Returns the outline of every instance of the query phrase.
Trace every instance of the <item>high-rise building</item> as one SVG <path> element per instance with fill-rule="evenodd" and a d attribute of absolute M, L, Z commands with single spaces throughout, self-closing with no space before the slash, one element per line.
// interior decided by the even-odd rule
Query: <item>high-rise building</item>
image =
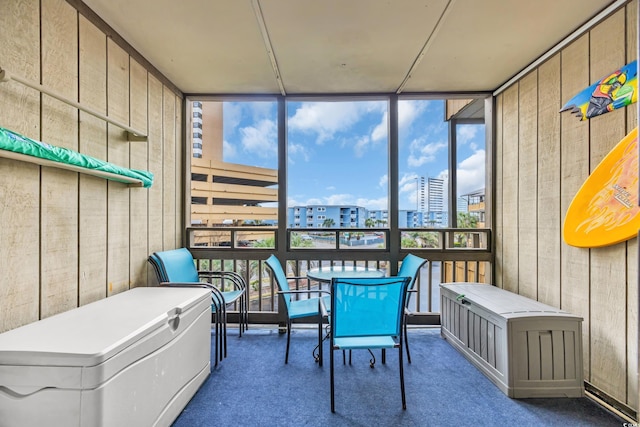
<path fill-rule="evenodd" d="M 277 201 L 277 170 L 232 163 L 223 161 L 223 103 L 215 101 L 191 102 L 191 145 L 192 149 L 191 168 L 191 224 L 208 226 L 225 225 L 238 225 L 249 223 L 274 224 L 277 220 L 277 207 L 273 206 Z"/>
<path fill-rule="evenodd" d="M 202 158 L 202 102 L 194 102 L 192 106 L 192 121 L 193 125 L 192 134 L 192 152 L 194 158 Z"/>
<path fill-rule="evenodd" d="M 418 200 L 417 204 L 419 212 L 423 213 L 422 220 L 426 226 L 435 227 L 443 227 L 447 226 L 447 216 L 444 202 L 445 198 L 445 183 L 443 179 L 430 177 L 426 179 L 423 177 L 419 178 L 417 193 Z"/>
<path fill-rule="evenodd" d="M 440 212 L 444 211 L 444 179 L 433 178 L 429 177 L 427 181 L 427 211 L 432 212 Z"/>

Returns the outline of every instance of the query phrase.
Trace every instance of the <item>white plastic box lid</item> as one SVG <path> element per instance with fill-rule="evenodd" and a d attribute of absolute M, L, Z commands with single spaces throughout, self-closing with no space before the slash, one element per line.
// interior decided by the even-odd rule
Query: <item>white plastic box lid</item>
<path fill-rule="evenodd" d="M 546 316 L 553 315 L 559 317 L 569 317 L 582 320 L 582 318 L 554 307 L 512 292 L 502 289 L 492 285 L 481 283 L 459 282 L 441 283 L 441 290 L 447 290 L 455 295 L 454 296 L 462 304 L 463 300 L 470 304 L 468 306 L 476 305 L 501 316 L 505 318 L 533 317 L 542 315 Z"/>
<path fill-rule="evenodd" d="M 2 378 L 9 368 L 30 367 L 56 367 L 75 368 L 92 367 L 102 364 L 120 353 L 130 354 L 125 358 L 133 360 L 120 360 L 117 365 L 128 365 L 141 356 L 139 351 L 127 348 L 143 339 L 147 347 L 145 351 L 150 351 L 170 341 L 188 326 L 181 319 L 194 317 L 195 313 L 210 310 L 211 296 L 209 289 L 199 288 L 180 288 L 146 287 L 133 289 L 0 334 L 0 386 L 4 385 Z"/>

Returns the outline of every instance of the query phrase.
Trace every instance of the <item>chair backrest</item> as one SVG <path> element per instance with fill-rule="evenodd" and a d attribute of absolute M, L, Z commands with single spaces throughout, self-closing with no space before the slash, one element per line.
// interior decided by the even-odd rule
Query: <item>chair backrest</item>
<path fill-rule="evenodd" d="M 402 327 L 405 298 L 411 277 L 384 277 L 380 278 L 336 278 L 332 279 L 331 304 L 331 312 L 332 334 L 334 338 L 369 336 L 399 336 Z"/>
<path fill-rule="evenodd" d="M 173 282 L 196 283 L 200 281 L 192 254 L 185 248 L 181 248 L 173 250 L 156 252 L 150 256 L 150 260 L 157 263 L 161 278 L 160 282 Z"/>
<path fill-rule="evenodd" d="M 409 289 L 412 289 L 415 285 L 416 280 L 419 272 L 422 266 L 427 260 L 419 257 L 412 254 L 408 254 L 402 261 L 400 268 L 398 272 L 397 276 L 402 277 L 410 277 L 411 279 L 409 286 Z"/>
<path fill-rule="evenodd" d="M 288 283 L 285 272 L 283 269 L 279 260 L 276 256 L 272 254 L 269 258 L 265 261 L 267 265 L 271 270 L 276 283 L 280 291 L 286 292 L 290 291 Z M 290 294 L 282 295 L 286 305 L 288 313 L 291 298 Z"/>
<path fill-rule="evenodd" d="M 160 261 L 156 255 L 155 252 L 148 257 L 148 261 L 152 266 L 155 272 L 157 279 L 159 283 L 166 282 L 163 271 Z"/>

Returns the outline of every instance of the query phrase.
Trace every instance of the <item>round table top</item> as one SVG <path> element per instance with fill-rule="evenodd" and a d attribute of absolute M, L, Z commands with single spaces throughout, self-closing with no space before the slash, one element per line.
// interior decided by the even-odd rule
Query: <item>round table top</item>
<path fill-rule="evenodd" d="M 332 266 L 324 266 L 317 268 L 313 268 L 307 271 L 307 275 L 310 279 L 325 282 L 331 282 L 332 278 L 336 277 L 339 278 L 352 278 L 354 277 L 365 278 L 384 277 L 386 273 L 384 270 L 380 270 L 372 267 L 348 266 L 334 265 Z"/>

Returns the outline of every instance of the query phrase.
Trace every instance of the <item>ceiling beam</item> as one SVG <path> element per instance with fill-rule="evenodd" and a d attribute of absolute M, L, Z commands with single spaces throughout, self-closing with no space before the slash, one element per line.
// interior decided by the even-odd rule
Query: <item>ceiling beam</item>
<path fill-rule="evenodd" d="M 278 85 L 282 96 L 286 96 L 286 93 L 277 62 L 273 48 L 265 22 L 259 0 L 252 0 L 254 13 L 258 22 L 265 47 Z"/>
<path fill-rule="evenodd" d="M 432 31 L 429 35 L 425 43 L 413 63 L 409 70 L 396 92 L 396 94 L 401 94 L 405 86 L 420 63 L 423 59 L 432 41 L 442 26 L 444 22 L 446 17 L 450 11 L 455 0 L 449 0 Z"/>

